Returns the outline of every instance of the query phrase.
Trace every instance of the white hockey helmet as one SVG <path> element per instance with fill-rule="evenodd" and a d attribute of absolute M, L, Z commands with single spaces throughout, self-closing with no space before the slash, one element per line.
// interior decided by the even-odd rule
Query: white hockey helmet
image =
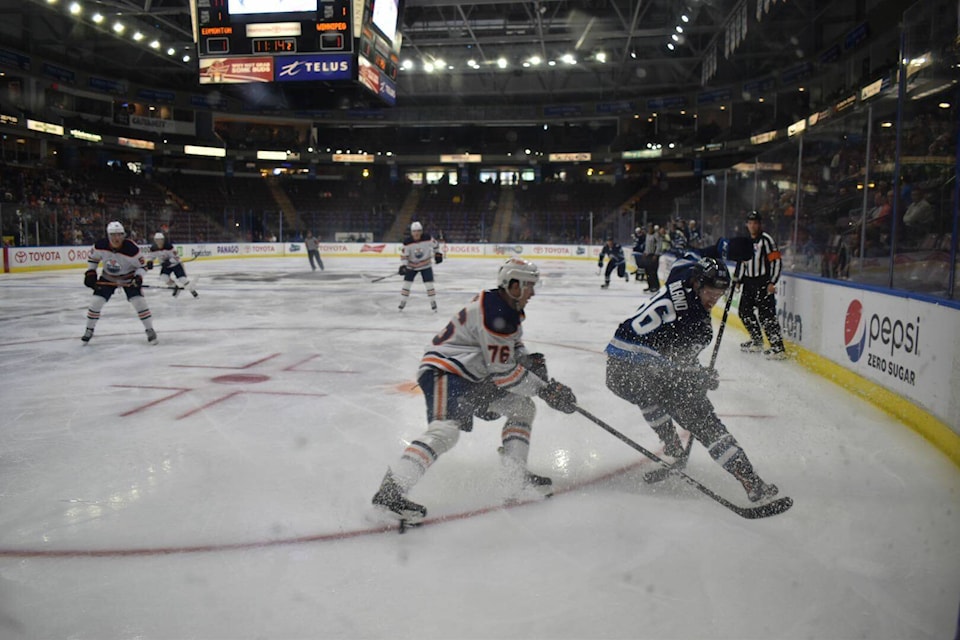
<path fill-rule="evenodd" d="M 166 236 L 161 232 L 157 232 L 154 236 L 154 240 L 165 240 Z"/>
<path fill-rule="evenodd" d="M 123 225 L 118 221 L 113 221 L 107 224 L 107 231 L 108 235 L 113 234 L 124 234 L 125 232 Z"/>
<path fill-rule="evenodd" d="M 539 270 L 535 264 L 527 260 L 517 257 L 512 257 L 501 266 L 498 273 L 498 286 L 506 289 L 513 280 L 519 281 L 522 284 L 537 285 L 540 275 Z"/>
<path fill-rule="evenodd" d="M 410 226 L 410 230 L 411 232 L 418 231 L 422 231 L 423 227 L 421 223 L 417 221 L 414 221 Z"/>
<path fill-rule="evenodd" d="M 643 231 L 641 227 L 636 227 L 634 233 L 638 235 Z"/>

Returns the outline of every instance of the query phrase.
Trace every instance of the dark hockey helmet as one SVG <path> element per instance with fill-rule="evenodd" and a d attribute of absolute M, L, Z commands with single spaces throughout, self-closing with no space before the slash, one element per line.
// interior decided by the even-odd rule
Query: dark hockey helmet
<path fill-rule="evenodd" d="M 762 222 L 762 217 L 759 211 L 753 210 L 747 213 L 746 220 L 749 221 L 753 221 Z"/>
<path fill-rule="evenodd" d="M 724 290 L 729 288 L 732 280 L 729 272 L 725 265 L 717 259 L 710 257 L 703 257 L 694 265 L 691 276 L 691 280 L 698 282 L 701 287 L 707 287 Z"/>

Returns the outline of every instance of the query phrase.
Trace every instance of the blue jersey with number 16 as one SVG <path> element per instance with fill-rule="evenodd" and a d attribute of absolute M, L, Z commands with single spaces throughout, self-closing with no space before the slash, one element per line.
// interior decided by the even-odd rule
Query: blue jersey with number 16
<path fill-rule="evenodd" d="M 696 363 L 699 353 L 709 345 L 713 338 L 713 332 L 710 313 L 702 304 L 697 293 L 684 281 L 677 280 L 670 282 L 645 304 L 639 308 L 636 314 L 621 323 L 605 351 L 610 356 L 627 360 L 655 364 L 658 360 L 675 365 L 690 365 Z"/>

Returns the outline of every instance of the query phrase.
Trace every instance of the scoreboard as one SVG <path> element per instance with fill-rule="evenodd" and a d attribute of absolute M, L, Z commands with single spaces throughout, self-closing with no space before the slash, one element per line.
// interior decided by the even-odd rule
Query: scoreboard
<path fill-rule="evenodd" d="M 315 82 L 348 81 L 360 85 L 390 105 L 396 102 L 396 81 L 401 37 L 397 30 L 401 10 L 400 0 L 190 0 L 198 52 L 200 84 Z"/>

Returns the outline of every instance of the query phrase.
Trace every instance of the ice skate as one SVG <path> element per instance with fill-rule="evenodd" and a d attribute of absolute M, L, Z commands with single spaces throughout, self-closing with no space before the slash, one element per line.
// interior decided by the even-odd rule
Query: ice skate
<path fill-rule="evenodd" d="M 775 497 L 779 491 L 777 486 L 771 483 L 765 483 L 755 474 L 738 478 L 746 491 L 749 502 L 756 502 Z"/>
<path fill-rule="evenodd" d="M 81 339 L 84 344 L 88 343 L 92 338 L 94 332 L 92 328 L 87 328 L 84 333 Z"/>
<path fill-rule="evenodd" d="M 158 341 L 157 335 L 154 329 L 150 328 L 151 329 L 146 329 L 147 342 L 151 345 L 156 345 Z"/>
<path fill-rule="evenodd" d="M 777 348 L 772 348 L 768 349 L 763 352 L 765 356 L 768 360 L 783 360 L 787 359 L 788 355 L 784 347 L 781 346 Z"/>
<path fill-rule="evenodd" d="M 762 343 L 761 345 L 751 340 L 741 343 L 740 347 L 742 352 L 749 353 L 758 353 L 763 351 Z"/>
<path fill-rule="evenodd" d="M 505 501 L 508 505 L 526 499 L 534 499 L 547 498 L 553 496 L 553 484 L 551 478 L 533 473 L 526 469 L 520 461 L 506 456 L 502 446 L 497 449 L 501 457 L 501 462 L 503 469 L 503 481 L 507 496 Z"/>
<path fill-rule="evenodd" d="M 551 478 L 526 471 L 524 477 L 524 484 L 522 490 L 526 490 L 530 489 L 537 492 L 545 498 L 553 496 L 553 484 Z"/>
<path fill-rule="evenodd" d="M 608 280 L 607 282 L 606 282 L 599 287 L 603 289 L 609 288 L 610 284 Z"/>
<path fill-rule="evenodd" d="M 409 524 L 416 524 L 427 516 L 426 508 L 405 498 L 400 487 L 393 478 L 389 471 L 384 478 L 379 489 L 372 499 L 372 504 L 379 509 L 390 516 Z"/>

